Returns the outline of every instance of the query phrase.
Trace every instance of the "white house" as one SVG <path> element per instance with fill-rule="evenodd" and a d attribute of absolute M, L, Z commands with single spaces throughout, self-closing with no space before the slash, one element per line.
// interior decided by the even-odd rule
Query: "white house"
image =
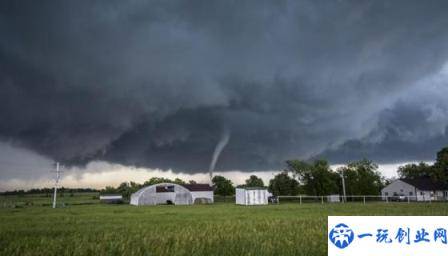
<path fill-rule="evenodd" d="M 441 182 L 436 182 L 429 178 L 420 178 L 416 179 L 400 179 L 396 180 L 384 188 L 383 188 L 381 192 L 383 200 L 393 199 L 397 197 L 404 197 L 410 200 L 415 201 L 443 201 L 448 199 L 448 186 Z"/>
<path fill-rule="evenodd" d="M 247 187 L 245 188 L 236 188 L 235 198 L 236 200 L 236 204 L 243 205 L 267 205 L 268 203 L 268 198 L 271 194 L 268 192 L 266 188 L 251 187 Z"/>

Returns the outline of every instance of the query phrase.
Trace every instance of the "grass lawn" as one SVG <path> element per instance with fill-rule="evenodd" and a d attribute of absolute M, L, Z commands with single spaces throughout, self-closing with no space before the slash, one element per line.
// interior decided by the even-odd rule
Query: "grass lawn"
<path fill-rule="evenodd" d="M 250 207 L 239 206 L 229 203 L 217 203 L 212 205 L 174 206 L 154 206 L 138 207 L 126 205 L 104 205 L 100 204 L 82 205 L 69 205 L 64 208 L 52 209 L 48 206 L 25 206 L 21 208 L 0 208 L 0 255 L 7 255 L 314 255 L 327 255 L 327 243 L 326 234 L 327 216 L 332 215 L 448 215 L 448 203 L 369 203 L 365 205 L 356 203 L 340 204 L 302 204 L 288 203 L 277 205 Z"/>

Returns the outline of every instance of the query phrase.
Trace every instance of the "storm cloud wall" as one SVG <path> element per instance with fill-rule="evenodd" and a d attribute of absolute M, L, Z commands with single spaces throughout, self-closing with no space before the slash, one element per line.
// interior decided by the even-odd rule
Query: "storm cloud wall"
<path fill-rule="evenodd" d="M 335 163 L 362 157 L 385 162 L 389 161 L 432 158 L 436 150 L 447 142 L 448 105 L 441 95 L 446 92 L 448 41 L 448 1 L 212 1 L 0 1 L 0 139 L 4 142 L 29 149 L 52 159 L 75 165 L 82 165 L 92 160 L 102 160 L 114 163 L 191 172 L 207 170 L 215 147 L 224 127 L 232 133 L 232 139 L 223 151 L 217 169 L 224 170 L 263 170 L 280 167 L 285 159 L 319 156 L 329 157 Z"/>

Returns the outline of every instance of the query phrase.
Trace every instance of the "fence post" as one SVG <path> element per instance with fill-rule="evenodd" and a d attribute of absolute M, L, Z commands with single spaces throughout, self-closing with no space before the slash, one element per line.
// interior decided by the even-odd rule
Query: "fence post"
<path fill-rule="evenodd" d="M 299 195 L 299 203 L 301 206 L 302 202 L 302 197 L 303 196 Z"/>
<path fill-rule="evenodd" d="M 367 197 L 363 196 L 363 204 L 366 204 L 366 198 Z"/>
<path fill-rule="evenodd" d="M 324 202 L 324 196 L 321 196 L 321 204 L 325 203 Z"/>
<path fill-rule="evenodd" d="M 387 203 L 389 202 L 388 197 L 389 196 L 385 196 L 386 200 L 386 204 Z"/>
<path fill-rule="evenodd" d="M 409 205 L 410 201 L 410 197 L 408 196 L 407 198 L 409 199 L 407 200 Z"/>

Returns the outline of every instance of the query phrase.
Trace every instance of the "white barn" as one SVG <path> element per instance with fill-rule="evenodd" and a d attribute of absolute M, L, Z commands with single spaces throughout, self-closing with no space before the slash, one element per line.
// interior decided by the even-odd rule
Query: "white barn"
<path fill-rule="evenodd" d="M 213 203 L 213 188 L 207 184 L 194 184 L 182 185 L 171 183 L 161 183 L 145 187 L 134 193 L 131 196 L 130 205 L 156 205 L 163 204 L 186 205 L 190 205 L 194 203 Z"/>
<path fill-rule="evenodd" d="M 396 180 L 384 188 L 383 188 L 381 192 L 383 200 L 386 200 L 401 196 L 407 198 L 412 201 L 442 201 L 448 199 L 448 189 L 447 185 L 441 182 L 435 182 L 429 178 L 420 178 L 416 179 L 400 179 Z"/>
<path fill-rule="evenodd" d="M 245 188 L 236 188 L 235 198 L 236 202 L 236 204 L 241 205 L 267 205 L 268 203 L 268 197 L 272 195 L 268 192 L 266 188 L 251 187 L 247 187 Z"/>

